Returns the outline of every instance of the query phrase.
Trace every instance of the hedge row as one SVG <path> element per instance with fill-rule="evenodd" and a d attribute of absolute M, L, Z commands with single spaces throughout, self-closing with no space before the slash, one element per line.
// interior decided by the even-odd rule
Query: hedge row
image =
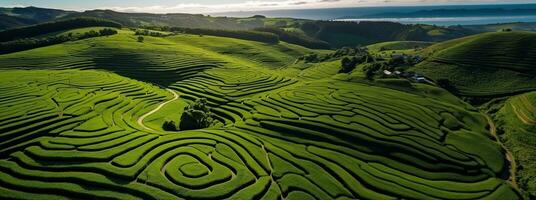
<path fill-rule="evenodd" d="M 47 46 L 61 43 L 69 41 L 85 39 L 95 37 L 112 35 L 117 34 L 116 30 L 107 28 L 97 31 L 99 32 L 91 30 L 80 35 L 76 35 L 70 34 L 66 35 L 52 36 L 38 39 L 32 38 L 19 39 L 7 42 L 0 42 L 0 54 L 10 53 L 32 49 Z"/>

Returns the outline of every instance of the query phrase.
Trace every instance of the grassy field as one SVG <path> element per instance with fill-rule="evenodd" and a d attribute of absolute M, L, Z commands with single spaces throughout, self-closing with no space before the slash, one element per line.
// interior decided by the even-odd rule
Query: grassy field
<path fill-rule="evenodd" d="M 390 42 L 384 42 L 371 45 L 368 45 L 367 48 L 370 52 L 380 57 L 384 57 L 388 58 L 394 55 L 413 55 L 420 54 L 420 50 L 435 44 L 431 42 L 411 41 L 392 41 Z"/>
<path fill-rule="evenodd" d="M 364 81 L 344 81 L 336 74 L 340 67 L 336 61 L 297 67 L 293 63 L 298 56 L 310 53 L 327 53 L 284 43 L 270 44 L 227 38 L 192 35 L 180 35 L 161 38 L 146 36 L 143 42 L 138 42 L 133 32 L 125 29 L 116 35 L 82 40 L 0 56 L 0 198 L 45 199 L 290 199 L 520 199 L 520 193 L 508 180 L 509 163 L 500 145 L 493 140 L 487 119 L 474 108 L 441 89 L 419 84 L 391 87 Z M 173 132 L 163 131 L 158 125 L 168 118 L 178 119 L 185 106 L 200 98 L 206 98 L 221 126 L 196 130 Z"/>
<path fill-rule="evenodd" d="M 536 68 L 533 66 L 536 61 L 536 33 L 524 32 L 504 32 L 502 33 L 490 33 L 482 34 L 440 43 L 423 50 L 422 54 L 428 57 L 427 61 L 420 64 L 413 69 L 434 79 L 448 79 L 459 91 L 458 93 L 465 96 L 505 96 L 532 90 L 536 89 Z"/>
<path fill-rule="evenodd" d="M 506 101 L 503 106 L 496 115 L 496 118 L 502 128 L 503 135 L 501 137 L 508 149 L 511 150 L 517 162 L 517 182 L 524 191 L 529 191 L 527 194 L 529 199 L 536 199 L 536 182 L 534 178 L 536 175 L 536 135 L 533 133 L 536 133 L 536 92 L 532 92 L 513 97 Z"/>

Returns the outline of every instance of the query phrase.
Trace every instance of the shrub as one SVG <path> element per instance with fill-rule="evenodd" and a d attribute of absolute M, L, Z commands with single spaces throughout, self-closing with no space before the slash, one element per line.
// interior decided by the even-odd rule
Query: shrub
<path fill-rule="evenodd" d="M 348 73 L 354 70 L 358 64 L 365 63 L 363 62 L 368 62 L 372 60 L 368 55 L 364 56 L 360 56 L 344 57 L 341 61 L 341 71 L 340 69 L 339 73 Z"/>
<path fill-rule="evenodd" d="M 169 131 L 177 131 L 178 129 L 178 127 L 176 125 L 174 121 L 165 121 L 162 128 L 164 129 L 162 130 Z"/>
<path fill-rule="evenodd" d="M 144 41 L 144 37 L 140 35 L 139 37 L 138 35 L 137 41 L 139 42 L 143 42 Z"/>
<path fill-rule="evenodd" d="M 197 100 L 186 109 L 181 117 L 180 127 L 179 125 L 180 130 L 191 130 L 195 129 L 208 128 L 214 124 L 213 114 L 207 104 L 207 100 L 203 98 Z"/>
<path fill-rule="evenodd" d="M 379 62 L 376 62 L 368 64 L 363 67 L 363 71 L 365 75 L 366 78 L 373 81 L 375 73 L 379 70 L 384 67 L 384 63 Z"/>
<path fill-rule="evenodd" d="M 154 37 L 162 37 L 166 36 L 166 35 L 160 32 L 146 30 L 146 29 L 144 30 L 137 30 L 135 31 L 135 35 L 151 36 Z"/>
<path fill-rule="evenodd" d="M 457 93 L 459 92 L 457 88 L 453 85 L 449 79 L 438 79 L 436 82 L 437 85 L 442 88 L 452 93 Z"/>
<path fill-rule="evenodd" d="M 351 59 L 348 57 L 344 57 L 341 61 L 341 65 L 342 67 L 339 73 L 348 73 L 355 69 L 356 65 L 356 64 L 353 59 Z"/>
<path fill-rule="evenodd" d="M 104 36 L 113 35 L 119 33 L 116 30 L 108 28 L 106 28 L 99 30 L 99 32 L 100 36 Z"/>

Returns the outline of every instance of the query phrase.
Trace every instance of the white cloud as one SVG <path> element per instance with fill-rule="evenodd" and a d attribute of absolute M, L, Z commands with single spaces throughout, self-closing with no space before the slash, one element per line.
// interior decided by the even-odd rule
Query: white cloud
<path fill-rule="evenodd" d="M 172 6 L 163 6 L 159 5 L 151 6 L 116 7 L 99 8 L 102 9 L 108 9 L 125 12 L 139 12 L 162 13 L 174 13 L 178 12 L 197 13 L 209 13 L 213 12 L 236 11 L 264 10 L 275 9 L 304 8 L 332 7 L 349 6 L 359 4 L 359 1 L 353 0 L 295 0 L 273 1 L 263 1 L 258 0 L 254 1 L 248 1 L 241 3 L 219 4 L 179 4 Z"/>
<path fill-rule="evenodd" d="M 109 9 L 122 12 L 137 12 L 160 13 L 208 13 L 232 11 L 246 11 L 263 10 L 284 9 L 323 8 L 359 6 L 374 6 L 397 5 L 421 5 L 444 4 L 459 4 L 482 3 L 500 3 L 504 1 L 496 0 L 281 0 L 283 1 L 271 0 L 266 1 L 260 0 L 252 0 L 239 3 L 217 4 L 198 4 L 194 3 L 184 4 L 180 4 L 169 6 L 160 5 L 148 6 L 111 7 L 99 8 L 100 9 Z"/>

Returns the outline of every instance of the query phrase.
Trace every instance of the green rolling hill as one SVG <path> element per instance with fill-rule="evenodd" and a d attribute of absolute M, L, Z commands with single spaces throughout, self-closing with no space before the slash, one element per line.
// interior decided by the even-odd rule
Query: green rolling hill
<path fill-rule="evenodd" d="M 449 80 L 456 89 L 455 93 L 465 96 L 486 96 L 490 97 L 497 96 L 507 96 L 536 89 L 536 69 L 533 64 L 536 63 L 536 33 L 528 32 L 502 32 L 500 33 L 488 33 L 462 38 L 433 45 L 422 51 L 422 55 L 427 56 L 427 60 L 412 69 L 418 72 L 422 73 L 436 80 L 441 79 Z"/>
<path fill-rule="evenodd" d="M 338 48 L 348 46 L 364 46 L 380 42 L 397 41 L 419 41 L 438 42 L 482 32 L 483 31 L 461 27 L 442 27 L 427 25 L 408 25 L 391 22 L 366 22 L 360 23 L 336 21 L 316 21 L 303 19 L 283 18 L 267 18 L 259 15 L 245 18 L 223 17 L 215 17 L 207 15 L 178 13 L 164 14 L 138 13 L 126 13 L 109 10 L 89 10 L 81 12 L 31 7 L 23 8 L 0 8 L 0 30 L 18 28 L 25 26 L 74 18 L 96 18 L 105 19 L 117 22 L 127 27 L 178 28 L 228 30 L 250 30 L 255 29 L 278 34 L 281 39 L 288 42 L 316 48 Z"/>
<path fill-rule="evenodd" d="M 0 197 L 32 199 L 225 199 L 520 199 L 520 193 L 510 181 L 509 163 L 501 146 L 494 140 L 488 120 L 474 108 L 441 89 L 421 84 L 405 84 L 403 89 L 392 89 L 366 81 L 343 81 L 337 73 L 340 68 L 339 61 L 303 64 L 295 63 L 298 57 L 311 53 L 324 54 L 333 52 L 329 50 L 314 50 L 283 42 L 273 44 L 230 38 L 184 34 L 161 37 L 144 36 L 143 43 L 128 29 L 117 29 L 117 34 L 73 41 L 0 56 Z M 179 131 L 164 131 L 161 126 L 166 120 L 179 120 L 185 106 L 205 97 L 219 125 L 202 129 Z"/>
<path fill-rule="evenodd" d="M 536 133 L 536 91 L 527 93 L 511 97 L 498 103 L 494 103 L 488 111 L 491 113 L 497 123 L 498 130 L 506 148 L 510 150 L 510 157 L 515 159 L 515 163 L 513 169 L 515 173 L 515 181 L 522 190 L 527 192 L 524 195 L 526 199 L 534 199 L 536 196 L 536 183 L 533 177 L 536 175 L 535 164 L 536 139 L 534 133 Z"/>

